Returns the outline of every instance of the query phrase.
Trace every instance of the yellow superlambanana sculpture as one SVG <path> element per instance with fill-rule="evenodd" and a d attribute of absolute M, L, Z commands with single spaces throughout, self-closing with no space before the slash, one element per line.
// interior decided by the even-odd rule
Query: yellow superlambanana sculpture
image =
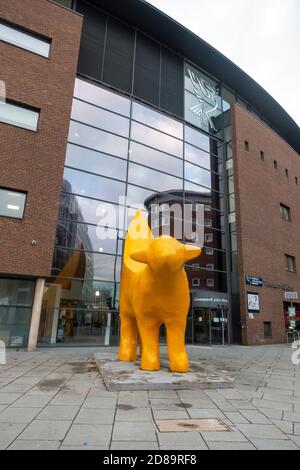
<path fill-rule="evenodd" d="M 159 354 L 159 330 L 161 325 L 165 324 L 167 331 L 167 341 L 171 372 L 187 372 L 189 368 L 188 358 L 185 347 L 185 337 L 186 321 L 190 303 L 189 286 L 183 264 L 201 255 L 201 251 L 199 247 L 184 245 L 171 236 L 163 236 L 155 239 L 143 215 L 138 210 L 130 224 L 126 238 L 121 280 L 120 308 L 121 328 L 121 340 L 119 354 L 119 359 L 123 361 L 135 361 L 137 357 L 137 335 L 139 331 L 142 346 L 141 369 L 153 371 L 160 369 Z"/>

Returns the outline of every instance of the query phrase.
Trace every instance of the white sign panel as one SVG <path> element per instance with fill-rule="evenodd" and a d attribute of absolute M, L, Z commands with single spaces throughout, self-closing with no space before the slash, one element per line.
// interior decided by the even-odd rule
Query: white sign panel
<path fill-rule="evenodd" d="M 298 300 L 298 292 L 292 291 L 288 292 L 285 292 L 285 299 L 288 300 Z"/>

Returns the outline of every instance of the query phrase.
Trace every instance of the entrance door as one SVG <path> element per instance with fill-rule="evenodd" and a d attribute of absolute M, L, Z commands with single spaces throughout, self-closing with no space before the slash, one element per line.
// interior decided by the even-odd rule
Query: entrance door
<path fill-rule="evenodd" d="M 210 318 L 211 340 L 211 345 L 224 345 L 228 344 L 228 328 L 227 309 L 223 308 L 223 309 L 214 309 L 210 308 Z"/>
<path fill-rule="evenodd" d="M 193 344 L 210 344 L 210 329 L 209 308 L 193 308 Z"/>

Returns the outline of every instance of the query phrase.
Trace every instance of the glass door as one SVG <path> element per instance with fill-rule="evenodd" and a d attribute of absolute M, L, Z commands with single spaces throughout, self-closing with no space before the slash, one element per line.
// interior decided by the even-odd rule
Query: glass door
<path fill-rule="evenodd" d="M 228 326 L 227 309 L 221 308 L 216 309 L 210 309 L 210 318 L 211 340 L 211 345 L 224 345 L 228 344 Z"/>

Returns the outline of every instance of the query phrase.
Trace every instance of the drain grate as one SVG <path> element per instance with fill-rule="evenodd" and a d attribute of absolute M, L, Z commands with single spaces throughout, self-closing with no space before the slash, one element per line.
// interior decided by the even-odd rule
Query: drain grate
<path fill-rule="evenodd" d="M 196 432 L 209 432 L 230 431 L 228 427 L 219 419 L 183 419 L 181 420 L 156 420 L 155 422 L 159 432 Z"/>

